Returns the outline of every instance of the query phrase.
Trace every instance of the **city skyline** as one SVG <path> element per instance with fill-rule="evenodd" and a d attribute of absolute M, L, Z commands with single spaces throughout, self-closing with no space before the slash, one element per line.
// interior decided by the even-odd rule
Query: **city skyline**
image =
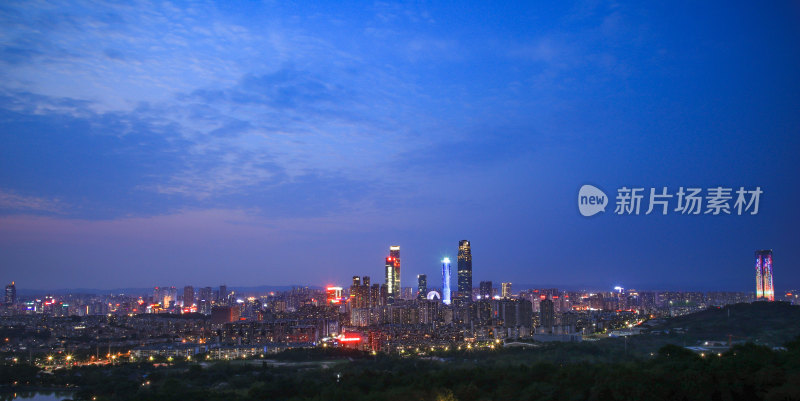
<path fill-rule="evenodd" d="M 776 291 L 800 287 L 800 259 L 795 222 L 799 221 L 800 121 L 800 29 L 797 2 L 730 4 L 726 2 L 658 4 L 636 2 L 490 5 L 471 1 L 456 7 L 434 4 L 320 2 L 312 4 L 173 2 L 84 3 L 61 0 L 47 5 L 25 2 L 0 5 L 0 113 L 0 280 L 28 288 L 142 288 L 164 283 L 264 285 L 347 284 L 353 271 L 367 272 L 379 283 L 387 245 L 403 246 L 403 287 L 421 273 L 438 282 L 441 258 L 450 257 L 458 270 L 455 242 L 467 237 L 473 247 L 472 285 L 484 281 L 594 287 L 753 289 L 753 249 L 774 249 Z M 708 202 L 715 188 L 731 188 L 731 215 L 676 212 L 682 188 L 697 188 Z M 588 218 L 579 213 L 577 194 L 586 185 L 606 193 L 609 209 Z M 616 189 L 642 187 L 645 198 L 639 215 L 615 214 Z M 758 206 L 739 215 L 733 208 L 738 188 L 760 196 Z M 647 215 L 649 188 L 672 195 Z"/>
<path fill-rule="evenodd" d="M 450 263 L 450 259 L 446 256 L 440 261 L 442 283 L 441 287 L 427 287 L 427 274 L 417 274 L 415 283 L 403 286 L 400 280 L 400 246 L 392 245 L 384 267 L 385 279 L 383 287 L 387 289 L 387 296 L 391 299 L 399 299 L 403 297 L 403 290 L 417 288 L 416 294 L 413 298 L 423 299 L 428 291 L 420 291 L 427 288 L 442 290 L 443 299 L 452 300 L 454 296 L 443 296 L 452 293 Z M 753 292 L 756 299 L 763 298 L 770 301 L 774 301 L 776 293 L 773 280 L 772 250 L 756 250 L 756 288 Z M 456 276 L 458 283 L 458 299 L 469 299 L 474 297 L 476 289 L 479 299 L 492 289 L 492 281 L 481 281 L 479 286 L 473 286 L 468 287 L 462 285 L 464 275 L 457 271 Z M 516 285 L 523 290 L 536 288 L 555 287 L 567 290 L 588 290 L 605 291 L 612 287 L 606 288 L 568 284 L 555 285 L 551 283 L 525 283 Z M 470 277 L 472 272 L 471 259 L 471 248 L 468 240 L 460 240 L 459 245 L 459 260 L 466 266 L 468 261 Z M 272 285 L 266 284 L 254 286 L 235 286 L 239 288 L 261 288 L 271 287 L 276 288 L 299 287 L 307 286 L 321 289 L 340 288 L 330 286 L 336 284 L 329 282 L 323 285 L 315 284 Z M 500 290 L 503 298 L 511 294 L 512 282 L 501 282 Z M 626 288 L 651 291 L 655 290 L 670 291 L 678 288 L 661 287 L 655 288 L 648 287 L 630 286 Z M 9 299 L 10 289 L 16 297 L 15 281 L 6 286 L 6 298 Z M 29 288 L 28 291 L 69 290 L 69 288 L 63 288 L 37 289 Z M 683 287 L 680 291 L 704 291 L 709 289 L 701 289 L 690 287 Z M 187 290 L 194 291 L 193 283 L 184 285 L 184 295 Z M 725 289 L 715 288 L 715 290 L 732 291 L 738 291 L 742 288 L 729 288 Z M 354 286 L 362 279 L 358 276 L 352 276 Z M 227 284 L 221 284 L 219 292 L 227 292 Z M 615 285 L 612 289 L 622 291 L 625 287 Z M 787 286 L 786 291 L 796 291 L 795 287 Z M 367 287 L 369 286 L 369 276 L 364 276 Z M 159 293 L 159 286 L 155 286 L 155 292 Z M 176 292 L 176 288 L 172 285 L 171 291 Z M 171 298 L 176 299 L 174 293 Z M 486 285 L 489 290 L 483 289 Z M 393 286 L 398 288 L 392 291 Z"/>

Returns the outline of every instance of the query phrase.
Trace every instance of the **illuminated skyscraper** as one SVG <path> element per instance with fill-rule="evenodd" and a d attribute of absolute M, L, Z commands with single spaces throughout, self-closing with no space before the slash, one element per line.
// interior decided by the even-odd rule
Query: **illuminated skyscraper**
<path fill-rule="evenodd" d="M 756 299 L 774 301 L 773 265 L 772 250 L 759 250 L 755 252 L 756 262 Z"/>
<path fill-rule="evenodd" d="M 425 299 L 427 294 L 427 277 L 425 274 L 421 274 L 417 276 L 418 280 L 418 291 L 417 298 L 420 299 Z"/>
<path fill-rule="evenodd" d="M 450 305 L 451 301 L 450 274 L 451 269 L 450 264 L 450 259 L 446 257 L 442 260 L 442 302 L 447 305 Z"/>
<path fill-rule="evenodd" d="M 385 276 L 386 280 L 387 293 L 388 299 L 392 300 L 396 299 L 400 299 L 401 295 L 400 276 L 400 246 L 390 246 L 390 251 L 389 255 L 386 259 L 386 263 L 385 268 L 386 272 Z"/>
<path fill-rule="evenodd" d="M 12 305 L 16 304 L 16 291 L 15 282 L 12 281 L 12 283 L 6 286 L 5 289 L 5 304 L 8 305 Z"/>
<path fill-rule="evenodd" d="M 458 285 L 459 297 L 466 300 L 471 300 L 472 290 L 472 260 L 470 244 L 469 240 L 460 240 L 459 244 L 457 260 L 458 268 Z"/>
<path fill-rule="evenodd" d="M 501 297 L 504 298 L 510 298 L 511 296 L 511 287 L 512 283 L 508 282 L 504 282 L 502 283 L 501 284 Z"/>

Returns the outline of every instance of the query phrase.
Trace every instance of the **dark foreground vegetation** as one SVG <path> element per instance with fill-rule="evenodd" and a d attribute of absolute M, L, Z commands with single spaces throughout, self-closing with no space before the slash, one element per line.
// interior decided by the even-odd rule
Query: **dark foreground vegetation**
<path fill-rule="evenodd" d="M 778 351 L 751 343 L 735 346 L 721 356 L 713 355 L 701 356 L 676 345 L 667 345 L 650 359 L 634 359 L 622 362 L 556 363 L 538 360 L 533 355 L 540 350 L 518 350 L 495 353 L 483 352 L 470 355 L 470 359 L 455 357 L 445 360 L 432 360 L 349 354 L 341 363 L 326 366 L 297 361 L 278 366 L 250 361 L 206 365 L 188 364 L 157 368 L 146 364 L 128 364 L 109 368 L 89 367 L 58 371 L 53 375 L 37 374 L 37 369 L 23 366 L 4 366 L 0 372 L 5 384 L 11 380 L 41 386 L 77 385 L 79 389 L 72 397 L 76 400 L 424 400 L 775 400 L 800 400 L 800 338 Z M 531 356 L 532 363 L 502 363 L 495 359 L 506 352 Z M 313 359 L 328 359 L 336 355 L 326 354 Z"/>
<path fill-rule="evenodd" d="M 52 375 L 23 364 L 0 366 L 0 386 L 5 389 L 74 388 L 73 400 L 181 400 L 404 400 L 737 400 L 800 400 L 800 336 L 782 344 L 776 341 L 800 330 L 799 308 L 786 305 L 755 305 L 736 305 L 730 310 L 712 310 L 668 321 L 658 328 L 661 334 L 645 334 L 626 341 L 619 338 L 593 342 L 549 344 L 530 349 L 511 348 L 488 351 L 463 350 L 418 357 L 376 355 L 343 349 L 296 349 L 279 354 L 269 361 L 251 360 L 211 363 L 138 364 L 130 363 L 107 367 L 85 367 L 57 370 Z M 682 347 L 703 339 L 723 339 L 731 332 L 730 338 L 746 338 L 748 342 L 737 344 L 724 353 L 699 354 Z"/>

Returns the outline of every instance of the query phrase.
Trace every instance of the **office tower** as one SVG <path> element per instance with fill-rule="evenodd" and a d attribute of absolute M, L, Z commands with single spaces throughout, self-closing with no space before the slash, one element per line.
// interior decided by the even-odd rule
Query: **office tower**
<path fill-rule="evenodd" d="M 8 305 L 12 305 L 16 304 L 16 290 L 15 283 L 13 280 L 12 283 L 6 286 L 5 289 L 5 304 Z"/>
<path fill-rule="evenodd" d="M 555 324 L 555 317 L 554 304 L 552 300 L 548 299 L 543 299 L 540 303 L 540 325 L 546 328 L 552 328 Z"/>
<path fill-rule="evenodd" d="M 510 298 L 512 294 L 511 293 L 511 287 L 512 283 L 508 282 L 505 282 L 501 283 L 501 297 L 504 298 Z"/>
<path fill-rule="evenodd" d="M 418 282 L 418 291 L 417 298 L 420 299 L 425 299 L 425 298 L 427 294 L 427 277 L 425 274 L 421 274 L 417 276 Z"/>
<path fill-rule="evenodd" d="M 471 300 L 472 286 L 472 260 L 470 244 L 469 240 L 461 240 L 459 243 L 457 260 L 458 268 L 458 287 L 459 297 L 466 300 Z"/>
<path fill-rule="evenodd" d="M 389 255 L 386 259 L 385 270 L 386 271 L 385 276 L 388 300 L 392 301 L 395 299 L 400 299 L 401 295 L 400 278 L 400 246 L 390 246 L 390 251 Z"/>
<path fill-rule="evenodd" d="M 479 293 L 480 299 L 485 300 L 491 299 L 492 297 L 492 281 L 481 281 L 479 287 Z"/>
<path fill-rule="evenodd" d="M 442 260 L 442 302 L 447 305 L 450 305 L 451 301 L 450 274 L 451 269 L 450 264 L 450 259 L 446 257 Z"/>
<path fill-rule="evenodd" d="M 193 286 L 185 286 L 183 290 L 183 306 L 186 307 L 191 307 L 194 303 L 194 290 Z"/>
<path fill-rule="evenodd" d="M 352 286 L 355 287 L 359 287 L 361 284 L 361 278 L 358 276 L 353 276 L 352 281 L 353 282 Z"/>
<path fill-rule="evenodd" d="M 774 301 L 773 265 L 772 250 L 759 250 L 755 252 L 756 262 L 756 299 Z"/>

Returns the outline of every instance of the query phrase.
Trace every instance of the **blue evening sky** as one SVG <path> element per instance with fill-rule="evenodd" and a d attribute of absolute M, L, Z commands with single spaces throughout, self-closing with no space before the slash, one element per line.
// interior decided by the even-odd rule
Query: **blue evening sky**
<path fill-rule="evenodd" d="M 800 289 L 800 136 L 800 3 L 795 1 L 737 2 L 426 2 L 50 2 L 26 0 L 0 3 L 0 281 L 16 280 L 20 288 L 103 288 L 172 285 L 347 284 L 352 275 L 367 275 L 382 283 L 383 259 L 391 244 L 401 244 L 403 286 L 413 286 L 416 274 L 426 273 L 432 286 L 439 282 L 440 257 L 455 258 L 459 239 L 473 243 L 474 279 L 563 287 L 753 290 L 755 249 L 774 249 L 776 290 Z M 762 187 L 758 215 L 645 215 L 647 198 L 640 215 L 613 215 L 614 206 L 588 219 L 577 212 L 577 188 L 590 182 L 614 197 L 619 187 L 669 187 Z"/>

